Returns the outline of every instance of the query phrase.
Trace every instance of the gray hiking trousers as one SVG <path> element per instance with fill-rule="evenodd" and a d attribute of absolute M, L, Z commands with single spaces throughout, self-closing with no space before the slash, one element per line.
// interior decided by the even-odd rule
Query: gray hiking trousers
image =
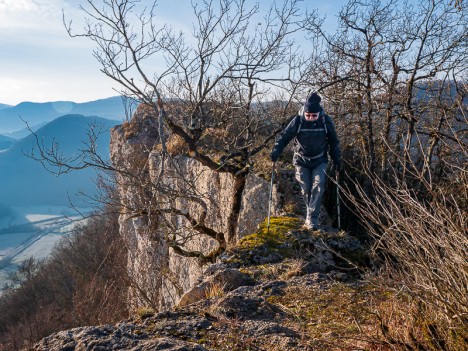
<path fill-rule="evenodd" d="M 324 192 L 327 163 L 323 163 L 313 168 L 309 168 L 296 165 L 296 171 L 295 176 L 301 187 L 305 203 L 307 208 L 306 223 L 309 223 L 313 225 L 318 225 L 318 221 L 320 212 L 321 202 Z"/>

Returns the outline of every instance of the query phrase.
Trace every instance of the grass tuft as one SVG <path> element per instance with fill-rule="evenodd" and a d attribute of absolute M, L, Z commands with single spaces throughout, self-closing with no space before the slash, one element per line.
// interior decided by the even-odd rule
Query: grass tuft
<path fill-rule="evenodd" d="M 139 318 L 143 320 L 154 316 L 155 314 L 155 310 L 149 307 L 140 307 L 136 312 L 136 314 Z"/>

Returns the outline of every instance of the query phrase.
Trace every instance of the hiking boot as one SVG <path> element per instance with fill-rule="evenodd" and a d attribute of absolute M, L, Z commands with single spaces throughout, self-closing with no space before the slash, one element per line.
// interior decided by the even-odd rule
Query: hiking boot
<path fill-rule="evenodd" d="M 310 220 L 306 220 L 303 226 L 308 230 L 310 230 L 314 231 L 319 230 L 319 227 L 311 222 Z"/>

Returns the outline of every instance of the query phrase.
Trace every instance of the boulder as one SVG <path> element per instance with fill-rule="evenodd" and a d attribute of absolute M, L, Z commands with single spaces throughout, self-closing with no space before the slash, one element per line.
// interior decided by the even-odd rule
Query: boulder
<path fill-rule="evenodd" d="M 186 306 L 199 301 L 210 297 L 210 295 L 214 295 L 231 291 L 238 288 L 238 287 L 254 285 L 255 281 L 254 279 L 236 269 L 230 268 L 217 271 L 212 274 L 184 294 L 180 300 L 178 306 L 181 307 Z"/>

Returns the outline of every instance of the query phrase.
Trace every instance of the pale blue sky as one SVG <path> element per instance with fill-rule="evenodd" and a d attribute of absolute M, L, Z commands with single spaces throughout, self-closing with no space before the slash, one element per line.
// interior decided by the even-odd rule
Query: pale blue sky
<path fill-rule="evenodd" d="M 14 105 L 24 101 L 41 102 L 63 100 L 79 102 L 89 101 L 116 95 L 116 92 L 112 90 L 114 83 L 99 71 L 99 66 L 92 55 L 93 43 L 85 39 L 69 37 L 62 24 L 62 8 L 68 17 L 78 22 L 84 16 L 77 8 L 83 0 L 0 0 L 0 103 Z M 177 28 L 190 25 L 188 18 L 191 8 L 189 0 L 159 0 L 158 14 Z M 331 24 L 345 0 L 305 0 L 303 5 L 312 8 L 319 8 L 322 14 L 327 14 Z M 271 0 L 260 0 L 269 4 Z"/>

